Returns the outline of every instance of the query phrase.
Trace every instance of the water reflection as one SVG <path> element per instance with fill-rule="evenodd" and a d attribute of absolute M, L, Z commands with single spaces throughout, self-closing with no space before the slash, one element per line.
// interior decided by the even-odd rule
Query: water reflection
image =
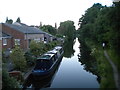
<path fill-rule="evenodd" d="M 97 79 L 99 83 L 100 81 L 100 77 L 98 76 L 97 67 L 97 63 L 96 59 L 91 56 L 90 53 L 91 53 L 90 48 L 83 42 L 79 42 L 81 43 L 80 48 L 80 54 L 78 55 L 79 61 L 83 66 L 84 64 L 84 69 L 88 72 L 89 72 L 97 76 Z"/>
<path fill-rule="evenodd" d="M 73 55 L 74 57 L 74 53 L 75 51 L 73 49 L 74 41 L 72 40 L 65 40 L 63 50 L 64 48 L 64 57 L 71 58 Z"/>
<path fill-rule="evenodd" d="M 70 41 L 68 41 L 68 45 L 66 42 L 66 46 L 64 46 L 65 51 L 65 55 L 62 60 L 61 64 L 55 77 L 54 80 L 53 80 L 50 88 L 98 88 L 99 86 L 99 85 L 96 79 L 97 79 L 96 75 L 92 75 L 94 74 L 90 73 L 90 70 L 89 72 L 84 69 L 85 68 L 84 66 L 86 65 L 80 65 L 83 64 L 79 61 L 78 56 L 79 53 L 80 55 L 80 48 L 79 50 L 80 42 L 79 44 L 78 39 L 75 40 L 75 45 L 74 43 L 73 45 L 74 41 L 70 47 L 69 44 Z"/>

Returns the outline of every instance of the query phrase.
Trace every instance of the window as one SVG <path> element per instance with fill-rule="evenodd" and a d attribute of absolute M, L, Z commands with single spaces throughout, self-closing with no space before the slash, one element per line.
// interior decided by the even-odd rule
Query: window
<path fill-rule="evenodd" d="M 35 40 L 33 41 L 40 42 L 40 38 L 35 38 L 37 39 L 33 39 Z"/>
<path fill-rule="evenodd" d="M 7 45 L 7 39 L 4 38 L 3 41 L 3 45 Z"/>
<path fill-rule="evenodd" d="M 15 39 L 15 45 L 20 45 L 20 39 Z"/>

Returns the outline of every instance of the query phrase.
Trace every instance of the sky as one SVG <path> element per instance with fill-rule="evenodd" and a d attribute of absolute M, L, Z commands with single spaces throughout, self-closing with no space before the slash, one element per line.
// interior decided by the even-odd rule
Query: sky
<path fill-rule="evenodd" d="M 18 17 L 20 17 L 22 23 L 24 23 L 28 25 L 40 25 L 40 22 L 42 22 L 42 25 L 50 25 L 55 26 L 55 23 L 57 23 L 57 27 L 59 27 L 60 22 L 65 22 L 63 21 L 71 20 L 75 22 L 76 29 L 77 27 L 78 29 L 78 24 L 77 26 L 80 17 L 84 14 L 87 9 L 91 7 L 94 3 L 101 3 L 103 5 L 111 6 L 112 4 L 112 0 L 0 0 L 1 5 L 0 6 L 0 23 L 4 23 L 6 21 L 6 17 L 8 17 L 8 19 L 12 19 L 15 22 Z"/>

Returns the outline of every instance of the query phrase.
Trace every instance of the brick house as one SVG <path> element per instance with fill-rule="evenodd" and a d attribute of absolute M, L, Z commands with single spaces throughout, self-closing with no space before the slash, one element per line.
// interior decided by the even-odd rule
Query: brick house
<path fill-rule="evenodd" d="M 50 41 L 49 38 L 50 35 L 35 27 L 31 27 L 24 24 L 19 23 L 9 24 L 5 23 L 1 23 L 0 26 L 1 29 L 2 27 L 2 48 L 6 48 L 5 49 L 9 48 L 13 48 L 16 46 L 14 45 L 19 45 L 22 49 L 26 49 L 29 48 L 30 41 L 33 40 L 37 41 L 38 42 L 44 41 L 48 42 Z"/>
<path fill-rule="evenodd" d="M 12 37 L 11 36 L 7 34 L 2 32 L 2 48 L 10 48 L 12 45 Z"/>

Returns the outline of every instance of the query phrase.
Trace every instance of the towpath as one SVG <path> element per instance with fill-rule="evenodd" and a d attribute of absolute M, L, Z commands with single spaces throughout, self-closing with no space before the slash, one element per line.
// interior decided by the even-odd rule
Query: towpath
<path fill-rule="evenodd" d="M 31 73 L 34 67 L 34 66 L 30 68 L 29 69 L 23 76 L 25 81 Z"/>
<path fill-rule="evenodd" d="M 112 61 L 109 56 L 106 50 L 104 50 L 104 54 L 110 64 L 111 64 L 113 71 L 115 84 L 117 89 L 120 90 L 120 79 L 117 67 L 116 66 Z"/>

